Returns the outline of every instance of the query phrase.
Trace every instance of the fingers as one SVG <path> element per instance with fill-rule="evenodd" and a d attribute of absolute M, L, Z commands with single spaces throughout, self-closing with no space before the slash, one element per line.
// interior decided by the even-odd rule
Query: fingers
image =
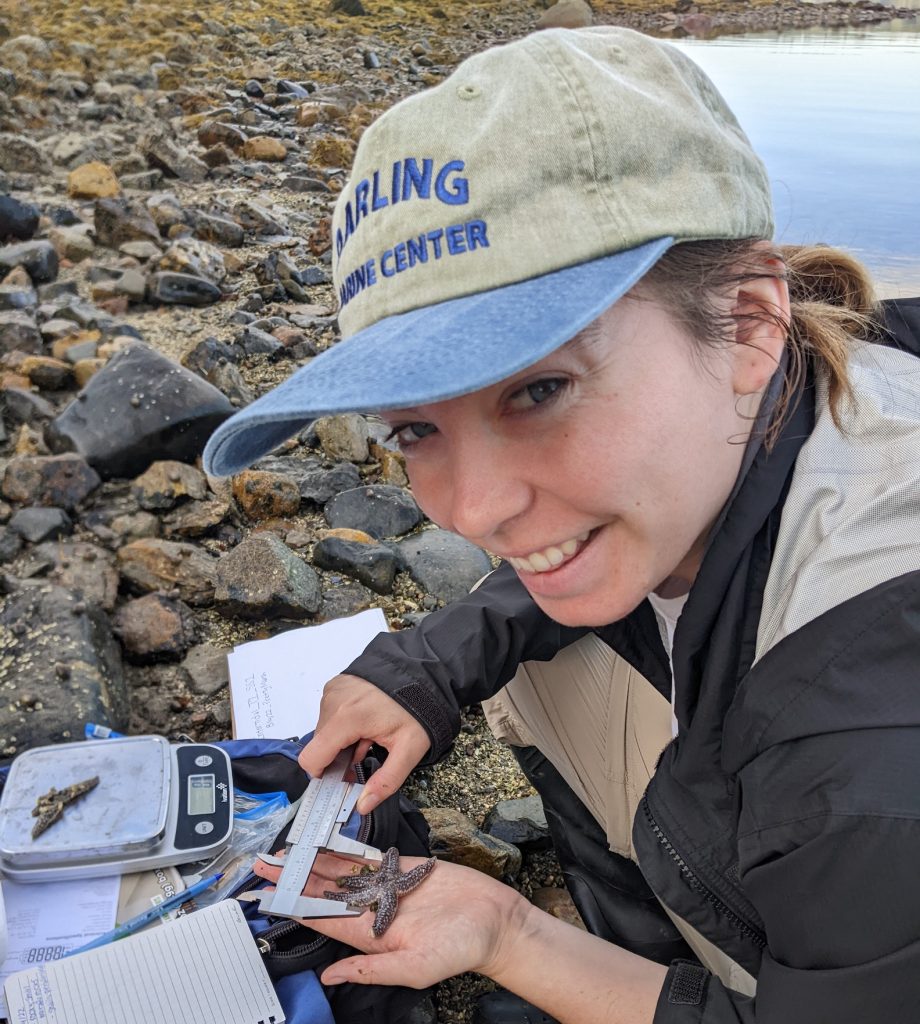
<path fill-rule="evenodd" d="M 338 962 L 332 965 L 323 972 L 319 980 L 325 985 L 333 985 L 348 982 L 359 984 L 401 985 L 416 988 L 423 988 L 431 983 L 424 975 L 420 959 L 417 954 L 407 951 L 397 951 L 389 953 L 356 956 Z"/>
<path fill-rule="evenodd" d="M 397 791 L 428 750 L 429 745 L 427 734 L 419 727 L 417 732 L 401 736 L 399 744 L 393 744 L 384 763 L 368 780 L 356 804 L 356 808 L 360 814 L 368 814 L 383 801 Z"/>

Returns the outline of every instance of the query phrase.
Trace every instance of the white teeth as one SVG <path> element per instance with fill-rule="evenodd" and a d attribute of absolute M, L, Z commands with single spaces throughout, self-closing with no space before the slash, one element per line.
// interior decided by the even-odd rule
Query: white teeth
<path fill-rule="evenodd" d="M 526 572 L 535 573 L 541 573 L 557 567 L 576 554 L 580 546 L 588 539 L 590 530 L 557 546 L 551 546 L 522 558 L 509 558 L 508 560 L 515 569 Z"/>

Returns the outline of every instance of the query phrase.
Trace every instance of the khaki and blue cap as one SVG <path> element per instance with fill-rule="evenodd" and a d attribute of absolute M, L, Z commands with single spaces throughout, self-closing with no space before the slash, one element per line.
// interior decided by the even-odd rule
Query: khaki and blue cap
<path fill-rule="evenodd" d="M 339 197 L 333 219 L 333 268 L 342 340 L 220 426 L 205 448 L 205 469 L 218 476 L 242 470 L 319 416 L 343 412 L 375 412 L 434 403 L 484 388 L 532 365 L 566 342 L 629 290 L 676 241 L 772 237 L 771 192 L 765 170 L 720 94 L 697 66 L 675 47 L 627 29 L 547 30 L 473 56 L 440 85 L 398 103 L 367 129 L 358 148 L 349 183 Z"/>

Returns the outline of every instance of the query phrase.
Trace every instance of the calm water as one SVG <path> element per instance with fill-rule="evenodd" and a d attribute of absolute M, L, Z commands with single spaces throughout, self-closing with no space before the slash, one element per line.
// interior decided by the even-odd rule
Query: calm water
<path fill-rule="evenodd" d="M 823 29 L 723 37 L 712 40 L 685 39 L 674 42 L 703 67 L 725 96 L 769 169 L 773 183 L 778 240 L 786 242 L 826 242 L 852 250 L 874 270 L 883 295 L 920 295 L 920 20 L 859 28 Z"/>

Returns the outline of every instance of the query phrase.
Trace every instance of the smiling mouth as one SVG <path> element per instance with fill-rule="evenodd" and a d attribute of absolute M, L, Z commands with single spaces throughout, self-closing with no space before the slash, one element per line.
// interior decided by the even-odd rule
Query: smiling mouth
<path fill-rule="evenodd" d="M 552 545 L 523 557 L 510 557 L 506 559 L 513 568 L 520 573 L 537 575 L 555 571 L 577 556 L 592 536 L 594 531 L 587 531 L 558 545 Z"/>

